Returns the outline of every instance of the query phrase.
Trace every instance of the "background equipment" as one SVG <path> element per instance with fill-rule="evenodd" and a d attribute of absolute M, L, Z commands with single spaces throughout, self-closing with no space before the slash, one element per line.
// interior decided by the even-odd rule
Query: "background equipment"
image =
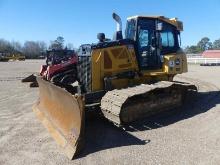
<path fill-rule="evenodd" d="M 64 49 L 65 50 L 50 50 L 46 52 L 46 65 L 42 65 L 40 71 L 39 76 L 41 76 L 46 80 L 51 81 L 55 83 L 59 83 L 68 84 L 74 83 L 76 80 L 76 66 L 78 59 L 75 53 L 76 52 L 72 50 L 68 50 Z M 31 82 L 30 87 L 38 87 L 38 84 L 36 80 L 36 75 L 33 74 L 29 76 L 23 79 L 22 78 L 22 82 Z"/>

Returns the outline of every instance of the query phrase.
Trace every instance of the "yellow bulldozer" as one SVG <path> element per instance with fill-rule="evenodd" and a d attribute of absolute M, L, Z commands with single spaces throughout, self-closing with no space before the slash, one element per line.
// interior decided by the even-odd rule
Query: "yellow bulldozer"
<path fill-rule="evenodd" d="M 37 81 L 39 85 L 39 99 L 33 106 L 34 111 L 56 141 L 70 159 L 74 158 L 74 156 L 80 153 L 84 146 L 85 116 L 89 111 L 97 111 L 108 120 L 119 127 L 126 125 L 141 118 L 155 114 L 159 112 L 175 108 L 182 105 L 188 91 L 198 91 L 195 85 L 183 82 L 172 81 L 175 75 L 187 72 L 187 61 L 186 56 L 180 47 L 180 33 L 183 29 L 183 24 L 175 18 L 171 19 L 161 16 L 134 16 L 128 18 L 124 38 L 122 32 L 122 23 L 121 19 L 117 14 L 113 13 L 113 18 L 116 22 L 117 26 L 117 30 L 112 41 L 106 39 L 104 32 L 97 35 L 99 42 L 91 45 L 90 52 L 85 55 L 78 54 L 77 73 L 77 82 L 71 85 L 46 81 L 43 77 L 37 77 Z"/>
<path fill-rule="evenodd" d="M 24 61 L 25 60 L 25 56 L 23 55 L 21 54 L 23 53 L 18 52 L 14 53 L 4 52 L 0 52 L 0 61 L 16 61 L 16 60 L 20 61 Z"/>
<path fill-rule="evenodd" d="M 25 56 L 20 53 L 16 53 L 18 54 L 13 54 L 7 58 L 10 60 L 17 61 L 15 60 L 21 61 L 25 61 Z"/>

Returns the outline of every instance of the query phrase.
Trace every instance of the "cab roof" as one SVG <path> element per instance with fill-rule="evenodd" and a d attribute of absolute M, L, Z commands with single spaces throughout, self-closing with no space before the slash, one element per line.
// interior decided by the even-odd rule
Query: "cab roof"
<path fill-rule="evenodd" d="M 127 20 L 142 18 L 151 19 L 149 18 L 154 19 L 158 19 L 160 20 L 168 23 L 175 26 L 177 29 L 177 30 L 182 31 L 183 31 L 183 24 L 182 22 L 177 19 L 179 18 L 168 18 L 164 16 L 149 16 L 139 15 L 135 15 L 137 16 L 132 16 L 127 18 Z"/>

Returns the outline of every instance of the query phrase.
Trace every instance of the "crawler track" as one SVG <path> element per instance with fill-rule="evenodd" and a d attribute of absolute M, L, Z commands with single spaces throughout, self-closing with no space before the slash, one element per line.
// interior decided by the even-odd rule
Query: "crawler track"
<path fill-rule="evenodd" d="M 117 125 L 122 125 L 150 115 L 176 107 L 181 106 L 187 90 L 196 90 L 195 86 L 187 83 L 162 81 L 157 83 L 149 85 L 145 84 L 139 85 L 139 86 L 122 89 L 116 89 L 112 91 L 107 92 L 107 94 L 102 98 L 101 103 L 101 109 L 105 117 L 112 122 Z"/>

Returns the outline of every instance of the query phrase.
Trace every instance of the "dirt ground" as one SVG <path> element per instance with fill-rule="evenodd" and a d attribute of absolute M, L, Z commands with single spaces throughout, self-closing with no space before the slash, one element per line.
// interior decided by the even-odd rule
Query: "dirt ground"
<path fill-rule="evenodd" d="M 76 160 L 70 160 L 64 155 L 46 130 L 36 117 L 31 108 L 38 95 L 38 88 L 30 89 L 27 84 L 22 84 L 20 80 L 33 72 L 38 72 L 40 65 L 45 62 L 42 60 L 25 60 L 27 61 L 10 62 L 0 63 L 0 164 L 23 164 L 27 165 L 32 164 L 46 165 L 59 164 L 151 164 L 161 164 L 165 165 L 176 164 L 180 165 L 198 164 L 205 165 L 209 164 L 216 165 L 220 165 L 220 95 L 219 91 L 220 87 L 220 67 L 203 67 L 196 65 L 189 65 L 189 72 L 178 77 L 177 80 L 194 82 L 199 88 L 199 92 L 196 98 L 192 101 L 189 100 L 181 110 L 174 113 L 158 116 L 140 121 L 131 126 L 126 132 L 115 127 L 107 121 L 95 119 L 86 123 L 86 145 L 83 153 Z"/>

